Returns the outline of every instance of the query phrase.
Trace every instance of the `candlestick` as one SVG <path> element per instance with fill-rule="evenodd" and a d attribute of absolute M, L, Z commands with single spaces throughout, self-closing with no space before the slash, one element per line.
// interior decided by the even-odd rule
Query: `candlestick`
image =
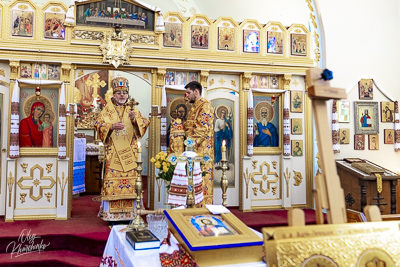
<path fill-rule="evenodd" d="M 223 199 L 222 205 L 226 207 L 227 205 L 227 196 L 228 180 L 226 174 L 227 166 L 227 162 L 226 158 L 223 157 L 221 160 L 222 164 L 222 172 L 221 181 L 222 197 L 222 201 Z"/>
<path fill-rule="evenodd" d="M 143 187 L 142 177 L 141 173 L 143 169 L 142 168 L 142 163 L 144 163 L 140 160 L 137 160 L 137 179 L 135 184 L 136 194 L 137 195 L 136 202 L 136 215 L 135 217 L 125 229 L 127 231 L 137 230 L 141 230 L 146 228 L 143 218 L 139 215 L 141 215 L 140 209 L 141 211 L 141 198 Z"/>

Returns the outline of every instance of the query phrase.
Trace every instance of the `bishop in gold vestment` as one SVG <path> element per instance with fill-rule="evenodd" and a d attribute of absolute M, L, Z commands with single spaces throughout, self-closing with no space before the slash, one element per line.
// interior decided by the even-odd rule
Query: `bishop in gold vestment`
<path fill-rule="evenodd" d="M 136 198 L 135 185 L 137 177 L 136 167 L 137 155 L 137 141 L 144 135 L 149 124 L 148 120 L 142 116 L 135 106 L 126 104 L 128 97 L 128 80 L 122 77 L 118 77 L 112 80 L 113 93 L 113 98 L 107 104 L 100 114 L 95 124 L 95 127 L 99 134 L 99 136 L 105 146 L 105 168 L 102 191 L 102 196 L 103 220 L 110 221 L 132 220 L 134 217 L 134 199 Z"/>
<path fill-rule="evenodd" d="M 189 83 L 185 86 L 186 90 L 186 94 L 185 96 L 193 105 L 187 116 L 187 120 L 184 124 L 185 133 L 186 137 L 191 137 L 195 143 L 195 147 L 194 151 L 199 154 L 207 154 L 211 159 L 210 161 L 202 166 L 202 171 L 208 173 L 203 178 L 203 185 L 204 201 L 200 206 L 204 206 L 204 204 L 213 204 L 213 173 L 214 151 L 214 137 L 213 139 L 214 132 L 213 128 L 214 114 L 213 108 L 208 100 L 201 97 L 202 85 L 195 81 Z"/>

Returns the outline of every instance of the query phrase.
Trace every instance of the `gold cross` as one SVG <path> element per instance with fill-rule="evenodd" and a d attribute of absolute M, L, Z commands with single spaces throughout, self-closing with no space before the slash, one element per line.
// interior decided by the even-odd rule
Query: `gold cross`
<path fill-rule="evenodd" d="M 98 93 L 97 93 L 100 86 L 103 87 L 107 84 L 106 83 L 104 80 L 100 81 L 99 78 L 100 76 L 96 73 L 91 77 L 94 79 L 90 80 L 89 79 L 86 81 L 86 85 L 93 88 L 93 92 L 92 97 L 95 99 L 99 97 Z"/>
<path fill-rule="evenodd" d="M 43 190 L 46 189 L 52 189 L 54 185 L 56 182 L 53 178 L 52 176 L 44 176 L 44 171 L 42 167 L 40 165 L 36 164 L 30 170 L 30 176 L 21 176 L 17 183 L 21 189 L 29 189 L 29 197 L 35 201 L 37 201 L 43 197 Z M 44 186 L 40 186 L 39 189 L 39 194 L 38 196 L 34 196 L 33 187 L 34 184 L 36 187 L 41 182 L 39 181 L 49 180 L 51 184 Z M 32 185 L 33 186 L 25 186 L 22 184 L 24 180 L 32 180 Z M 39 171 L 39 179 L 37 179 L 33 180 L 34 178 L 34 172 L 37 168 Z"/>

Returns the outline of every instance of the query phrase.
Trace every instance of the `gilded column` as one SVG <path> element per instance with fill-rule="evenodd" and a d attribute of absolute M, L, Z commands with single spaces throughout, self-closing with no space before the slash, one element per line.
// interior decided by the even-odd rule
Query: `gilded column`
<path fill-rule="evenodd" d="M 290 90 L 290 86 L 292 74 L 284 74 L 283 79 L 284 86 L 284 90 L 288 90 L 286 91 Z"/>
<path fill-rule="evenodd" d="M 201 70 L 200 75 L 200 82 L 203 88 L 203 92 L 205 92 L 207 88 L 207 83 L 209 75 L 209 70 Z M 203 95 L 205 95 L 204 93 Z"/>
<path fill-rule="evenodd" d="M 166 99 L 165 97 L 165 102 L 164 104 L 162 100 L 161 107 L 161 137 L 160 139 L 161 151 L 166 152 L 167 152 L 167 125 L 166 112 L 167 114 L 166 105 Z M 158 68 L 156 73 L 157 77 L 156 90 L 158 91 L 162 91 L 162 93 L 163 94 L 167 92 L 163 92 L 162 89 L 165 84 L 165 79 L 166 69 L 164 68 Z M 162 96 L 162 98 L 167 96 L 162 95 Z"/>
<path fill-rule="evenodd" d="M 72 115 L 69 119 L 65 118 L 70 115 L 67 110 L 66 104 L 73 103 L 73 90 L 74 86 L 71 87 L 71 84 L 74 80 L 74 65 L 67 63 L 61 63 L 61 75 L 60 79 L 64 82 L 65 89 L 64 104 L 60 104 L 59 108 L 60 116 L 62 112 L 64 115 L 64 123 L 63 121 L 65 132 L 65 137 L 59 136 L 59 140 L 63 139 L 62 141 L 64 142 L 66 153 L 66 158 L 73 159 L 73 147 L 74 135 L 75 119 Z M 67 211 L 67 218 L 71 217 L 72 202 L 73 180 L 73 175 L 68 175 L 67 175 L 66 179 L 68 179 L 68 195 L 67 202 L 68 200 Z M 73 174 L 73 160 L 71 160 L 68 163 L 68 173 Z M 60 130 L 58 134 L 61 134 Z"/>
<path fill-rule="evenodd" d="M 247 154 L 250 158 L 253 154 L 253 115 L 253 105 L 248 104 L 247 107 Z M 249 97 L 252 97 L 252 93 L 251 95 L 247 94 L 249 92 L 251 76 L 252 73 L 248 72 L 244 72 L 242 76 L 242 88 L 243 92 L 247 92 L 246 93 L 247 98 L 243 98 L 243 102 L 244 104 L 247 99 L 247 101 L 252 103 L 252 99 L 249 99 Z M 243 136 L 245 136 L 245 132 L 243 132 Z"/>

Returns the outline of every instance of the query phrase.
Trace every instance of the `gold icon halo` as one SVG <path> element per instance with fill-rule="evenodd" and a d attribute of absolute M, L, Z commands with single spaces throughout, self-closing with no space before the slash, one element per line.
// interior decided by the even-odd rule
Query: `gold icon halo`
<path fill-rule="evenodd" d="M 34 103 L 39 102 L 43 103 L 45 107 L 45 110 L 42 116 L 41 121 L 45 114 L 49 114 L 50 115 L 50 119 L 49 121 L 53 123 L 55 120 L 55 114 L 50 100 L 46 97 L 41 95 L 38 101 L 37 96 L 34 95 L 30 97 L 25 101 L 23 109 L 26 117 L 29 117 L 31 113 L 31 108 Z"/>
<path fill-rule="evenodd" d="M 264 101 L 260 101 L 262 102 L 257 103 L 254 109 L 254 115 L 257 121 L 260 121 L 260 117 L 261 115 L 260 111 L 263 107 L 267 108 L 268 112 L 268 118 L 267 118 L 270 123 L 274 118 L 275 114 L 275 111 L 273 107 L 270 102 Z"/>
<path fill-rule="evenodd" d="M 221 113 L 224 109 L 226 113 L 226 117 L 230 114 L 231 110 L 228 106 L 224 105 L 219 105 L 215 110 L 215 114 L 218 120 L 219 119 L 221 118 Z"/>
<path fill-rule="evenodd" d="M 186 101 L 184 97 L 179 97 L 173 100 L 172 100 L 169 106 L 168 115 L 169 113 L 171 117 L 171 111 L 176 111 L 176 107 L 181 104 L 185 105 L 187 107 L 187 111 L 186 115 L 188 114 L 190 109 L 191 109 L 192 105 L 187 101 Z"/>

